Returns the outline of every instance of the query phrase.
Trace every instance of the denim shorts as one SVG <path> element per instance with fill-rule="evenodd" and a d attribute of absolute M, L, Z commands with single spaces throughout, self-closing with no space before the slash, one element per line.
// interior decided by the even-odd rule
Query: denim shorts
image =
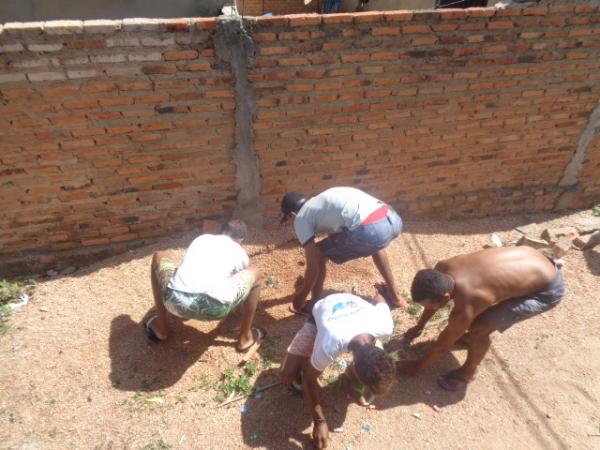
<path fill-rule="evenodd" d="M 331 235 L 317 244 L 320 250 L 334 263 L 339 264 L 355 259 L 370 256 L 382 249 L 388 246 L 391 241 L 399 235 L 402 229 L 402 221 L 400 217 L 394 210 L 390 208 L 386 217 L 378 222 L 366 225 L 362 224 L 355 228 L 351 229 L 346 228 L 341 231 Z"/>
<path fill-rule="evenodd" d="M 551 283 L 542 291 L 520 298 L 508 300 L 495 305 L 483 312 L 480 317 L 493 325 L 501 333 L 505 331 L 513 325 L 517 323 L 547 311 L 553 308 L 560 303 L 565 294 L 565 288 L 561 271 L 557 268 L 557 274 Z"/>

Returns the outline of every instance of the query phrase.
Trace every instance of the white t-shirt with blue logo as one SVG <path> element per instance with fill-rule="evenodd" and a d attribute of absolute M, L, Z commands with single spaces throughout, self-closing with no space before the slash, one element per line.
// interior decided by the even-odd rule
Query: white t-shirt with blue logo
<path fill-rule="evenodd" d="M 335 233 L 340 231 L 344 228 L 352 229 L 358 226 L 372 213 L 385 203 L 358 189 L 349 187 L 333 187 L 309 199 L 301 208 L 294 221 L 294 229 L 300 243 L 304 245 L 318 233 Z"/>
<path fill-rule="evenodd" d="M 362 334 L 369 334 L 378 338 L 392 335 L 394 326 L 390 310 L 386 303 L 372 304 L 355 295 L 348 293 L 340 293 L 330 295 L 317 302 L 313 309 L 313 314 L 317 328 L 317 334 L 311 358 L 311 364 L 316 370 L 323 371 L 339 355 L 346 351 L 351 340 L 356 336 Z"/>

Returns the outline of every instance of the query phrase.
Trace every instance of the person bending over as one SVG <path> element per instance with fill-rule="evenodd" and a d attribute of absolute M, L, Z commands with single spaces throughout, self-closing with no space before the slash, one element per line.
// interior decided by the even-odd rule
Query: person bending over
<path fill-rule="evenodd" d="M 281 223 L 285 222 L 290 216 L 294 219 L 293 224 L 296 236 L 305 250 L 307 264 L 303 283 L 298 288 L 294 294 L 290 310 L 295 313 L 307 313 L 306 309 L 302 312 L 307 296 L 312 291 L 312 301 L 320 299 L 326 274 L 326 259 L 331 260 L 338 265 L 354 259 L 371 256 L 377 268 L 384 279 L 387 289 L 386 298 L 391 299 L 392 307 L 402 307 L 406 304 L 404 299 L 398 294 L 387 256 L 386 248 L 392 240 L 398 236 L 402 228 L 402 221 L 399 215 L 387 204 L 357 189 L 349 187 L 333 187 L 309 199 L 302 193 L 288 192 L 281 201 L 283 216 Z M 316 243 L 315 238 L 317 233 L 330 233 L 328 237 Z"/>
<path fill-rule="evenodd" d="M 432 364 L 448 351 L 454 343 L 463 337 L 468 347 L 467 359 L 462 367 L 439 378 L 437 383 L 446 390 L 463 390 L 473 378 L 477 368 L 490 347 L 490 335 L 495 331 L 503 332 L 516 323 L 552 309 L 560 302 L 565 293 L 562 275 L 557 264 L 532 248 L 520 246 L 504 248 L 493 248 L 455 257 L 439 262 L 434 269 L 420 270 L 414 278 L 411 289 L 413 300 L 425 307 L 417 325 L 406 332 L 405 336 L 409 342 L 421 334 L 426 324 L 436 311 L 453 299 L 454 304 L 446 327 L 422 359 L 399 363 L 399 372 L 409 375 L 413 375 Z"/>
<path fill-rule="evenodd" d="M 392 360 L 385 351 L 376 345 L 377 338 L 391 335 L 393 331 L 393 323 L 389 307 L 381 294 L 377 295 L 372 304 L 358 296 L 348 293 L 337 293 L 325 297 L 316 303 L 308 320 L 292 340 L 280 370 L 280 378 L 284 384 L 295 384 L 301 381 L 305 399 L 313 419 L 313 439 L 317 449 L 326 448 L 328 441 L 328 428 L 320 398 L 318 377 L 335 358 L 345 351 L 351 351 L 353 355 L 353 363 L 347 370 L 374 395 L 384 394 L 389 388 L 395 376 L 395 368 Z"/>
<path fill-rule="evenodd" d="M 260 345 L 265 334 L 264 330 L 252 327 L 254 317 L 260 294 L 260 275 L 257 269 L 249 268 L 249 257 L 240 245 L 246 234 L 246 227 L 242 222 L 232 221 L 224 225 L 220 235 L 204 234 L 196 238 L 188 248 L 180 267 L 176 267 L 174 256 L 167 251 L 156 252 L 153 256 L 151 270 L 151 279 L 156 309 L 156 313 L 144 325 L 144 331 L 151 341 L 157 342 L 166 340 L 170 334 L 168 319 L 169 314 L 184 320 L 192 319 L 203 320 L 220 320 L 237 308 L 241 313 L 241 324 L 237 352 L 254 352 Z"/>

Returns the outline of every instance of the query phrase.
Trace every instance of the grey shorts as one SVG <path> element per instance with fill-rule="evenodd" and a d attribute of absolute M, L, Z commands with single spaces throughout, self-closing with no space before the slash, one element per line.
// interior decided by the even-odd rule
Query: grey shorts
<path fill-rule="evenodd" d="M 321 241 L 317 244 L 322 253 L 326 255 L 333 263 L 340 264 L 355 259 L 370 256 L 389 245 L 392 240 L 399 235 L 402 229 L 402 221 L 400 217 L 393 209 L 389 208 L 387 216 L 378 222 L 366 225 L 362 224 L 355 228 L 351 229 L 345 229 L 332 235 Z"/>
<path fill-rule="evenodd" d="M 517 323 L 547 311 L 556 306 L 561 301 L 565 294 L 565 288 L 561 271 L 557 268 L 557 274 L 553 281 L 542 291 L 525 297 L 505 301 L 490 308 L 481 315 L 480 318 L 489 322 L 501 333 L 505 331 L 513 325 Z"/>

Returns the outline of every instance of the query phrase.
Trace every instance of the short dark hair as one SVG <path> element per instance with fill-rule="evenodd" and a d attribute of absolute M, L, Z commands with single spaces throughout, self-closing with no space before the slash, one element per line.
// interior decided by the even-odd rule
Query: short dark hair
<path fill-rule="evenodd" d="M 428 299 L 434 302 L 441 302 L 445 293 L 450 293 L 453 288 L 453 281 L 451 277 L 437 270 L 431 269 L 424 269 L 417 272 L 417 273 L 412 283 L 411 290 L 412 301 L 419 303 L 426 299 Z"/>
<path fill-rule="evenodd" d="M 298 213 L 306 201 L 307 200 L 304 194 L 299 192 L 288 192 L 283 196 L 281 203 L 281 208 L 283 215 L 281 223 L 285 222 L 291 213 Z"/>
<path fill-rule="evenodd" d="M 394 379 L 395 373 L 394 363 L 390 356 L 383 350 L 371 344 L 360 347 L 356 353 L 354 361 L 356 373 L 361 382 L 374 394 L 383 394 L 388 390 Z"/>
<path fill-rule="evenodd" d="M 244 239 L 247 234 L 247 228 L 246 224 L 242 221 L 238 220 L 231 220 L 223 225 L 221 230 L 221 234 L 226 235 L 233 239 Z"/>

